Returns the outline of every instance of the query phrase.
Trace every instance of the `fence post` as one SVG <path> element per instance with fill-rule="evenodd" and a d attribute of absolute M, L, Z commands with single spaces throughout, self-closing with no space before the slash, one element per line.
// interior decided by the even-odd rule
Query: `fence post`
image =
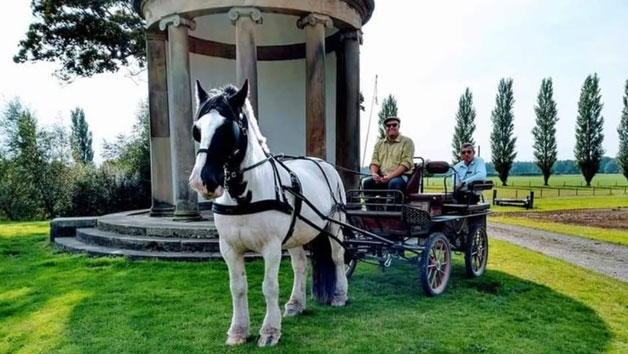
<path fill-rule="evenodd" d="M 612 188 L 609 188 L 609 195 L 612 195 Z"/>
<path fill-rule="evenodd" d="M 578 188 L 576 188 L 575 191 L 575 195 L 578 196 Z"/>
<path fill-rule="evenodd" d="M 543 188 L 541 188 L 540 191 L 540 198 L 544 197 L 543 196 Z"/>
<path fill-rule="evenodd" d="M 515 199 L 518 198 L 518 189 L 515 189 Z"/>
<path fill-rule="evenodd" d="M 493 192 L 493 197 L 492 204 L 495 205 L 495 201 L 497 198 L 497 189 L 494 189 Z"/>
<path fill-rule="evenodd" d="M 595 196 L 595 187 L 592 187 L 593 191 L 593 195 Z"/>
<path fill-rule="evenodd" d="M 533 190 L 530 191 L 529 208 L 532 209 L 534 208 L 534 194 L 535 194 Z"/>
<path fill-rule="evenodd" d="M 558 197 L 560 197 L 560 193 L 561 189 L 559 188 L 557 189 L 558 193 Z"/>
<path fill-rule="evenodd" d="M 529 187 L 531 187 L 531 181 L 529 181 Z"/>

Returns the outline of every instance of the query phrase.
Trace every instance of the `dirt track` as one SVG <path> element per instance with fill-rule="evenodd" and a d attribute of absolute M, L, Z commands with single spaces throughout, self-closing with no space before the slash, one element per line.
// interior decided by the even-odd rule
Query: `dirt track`
<path fill-rule="evenodd" d="M 582 238 L 517 226 L 494 223 L 488 223 L 488 233 L 491 238 L 502 240 L 533 250 L 537 251 L 549 256 L 561 259 L 588 269 L 628 282 L 628 247 Z"/>
<path fill-rule="evenodd" d="M 628 208 L 613 208 L 611 209 L 595 209 L 573 210 L 566 210 L 546 212 L 505 213 L 505 215 L 516 217 L 524 217 L 529 219 L 555 222 L 569 224 L 588 226 L 592 226 L 604 228 L 628 229 Z"/>

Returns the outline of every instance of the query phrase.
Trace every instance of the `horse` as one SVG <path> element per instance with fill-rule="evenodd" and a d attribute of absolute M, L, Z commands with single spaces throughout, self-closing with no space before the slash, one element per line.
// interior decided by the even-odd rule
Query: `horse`
<path fill-rule="evenodd" d="M 332 165 L 316 158 L 281 159 L 271 155 L 265 139 L 262 135 L 248 98 L 248 79 L 240 89 L 232 85 L 206 92 L 200 82 L 196 81 L 197 110 L 193 127 L 193 137 L 200 145 L 189 181 L 190 187 L 209 200 L 213 200 L 214 222 L 219 235 L 220 252 L 228 267 L 233 310 L 233 314 L 226 341 L 227 346 L 247 342 L 250 327 L 247 297 L 247 282 L 244 261 L 245 251 L 255 251 L 263 256 L 265 273 L 262 287 L 266 302 L 266 312 L 260 332 L 258 346 L 275 346 L 281 337 L 281 311 L 279 305 L 278 272 L 284 248 L 290 253 L 294 277 L 291 295 L 284 307 L 284 316 L 298 316 L 306 307 L 307 258 L 303 245 L 308 244 L 312 266 L 312 295 L 317 302 L 333 306 L 344 306 L 348 298 L 348 284 L 345 272 L 342 228 L 337 224 L 329 222 L 325 217 L 344 222 L 346 218 L 341 206 L 346 202 L 344 186 L 338 173 Z"/>

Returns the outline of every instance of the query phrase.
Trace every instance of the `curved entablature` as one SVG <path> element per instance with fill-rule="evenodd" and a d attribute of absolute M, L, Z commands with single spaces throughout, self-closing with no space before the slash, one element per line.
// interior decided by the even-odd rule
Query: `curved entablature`
<path fill-rule="evenodd" d="M 190 36 L 189 39 L 189 46 L 190 52 L 195 54 L 226 59 L 236 59 L 236 45 L 213 41 Z M 304 43 L 271 46 L 257 46 L 257 61 L 269 61 L 292 60 L 301 59 L 305 58 L 306 48 Z M 340 36 L 340 32 L 326 38 L 325 48 L 327 53 L 335 51 L 337 47 Z"/>
<path fill-rule="evenodd" d="M 232 7 L 243 6 L 255 7 L 264 12 L 294 15 L 300 16 L 309 13 L 317 13 L 328 16 L 334 21 L 334 26 L 338 28 L 347 28 L 360 29 L 370 18 L 374 10 L 374 0 L 302 0 L 298 1 L 290 0 L 250 0 L 245 2 L 233 0 L 132 0 L 134 7 L 139 14 L 146 19 L 148 29 L 158 25 L 161 18 L 175 13 L 187 16 L 194 17 L 217 13 L 227 13 Z"/>

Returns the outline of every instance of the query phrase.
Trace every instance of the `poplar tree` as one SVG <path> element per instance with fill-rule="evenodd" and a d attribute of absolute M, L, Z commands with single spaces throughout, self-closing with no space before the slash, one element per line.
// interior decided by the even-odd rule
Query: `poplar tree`
<path fill-rule="evenodd" d="M 71 119 L 72 123 L 71 130 L 71 138 L 72 155 L 76 163 L 89 164 L 93 163 L 92 134 L 89 130 L 89 126 L 85 119 L 85 115 L 82 108 L 77 108 L 71 112 Z"/>
<path fill-rule="evenodd" d="M 475 147 L 475 142 L 473 139 L 473 134 L 476 127 L 475 122 L 476 112 L 473 106 L 473 96 L 469 88 L 466 88 L 464 94 L 460 96 L 458 111 L 456 115 L 456 124 L 453 137 L 452 146 L 452 151 L 454 162 L 460 161 L 460 149 L 463 143 L 472 143 Z"/>
<path fill-rule="evenodd" d="M 621 119 L 618 129 L 617 129 L 619 137 L 619 150 L 617 156 L 617 162 L 623 175 L 628 179 L 628 81 L 627 79 L 625 86 L 623 101 L 623 107 Z"/>
<path fill-rule="evenodd" d="M 544 179 L 544 185 L 547 187 L 552 168 L 557 159 L 556 124 L 558 120 L 556 104 L 553 98 L 553 86 L 551 77 L 543 80 L 537 98 L 537 105 L 535 106 L 536 120 L 536 125 L 532 131 L 534 138 L 534 152 L 535 162 L 542 172 Z"/>
<path fill-rule="evenodd" d="M 398 112 L 397 101 L 393 95 L 390 95 L 384 99 L 382 103 L 382 107 L 378 114 L 378 139 L 383 139 L 387 136 L 383 127 L 383 123 L 386 118 L 393 116 L 397 116 Z"/>
<path fill-rule="evenodd" d="M 515 101 L 512 88 L 513 80 L 501 78 L 496 97 L 496 104 L 491 117 L 493 127 L 490 138 L 491 138 L 492 162 L 494 167 L 498 174 L 503 186 L 506 186 L 509 173 L 516 155 L 515 148 L 516 139 L 513 135 L 514 129 L 514 124 L 513 105 Z"/>
<path fill-rule="evenodd" d="M 601 114 L 603 106 L 599 86 L 599 79 L 597 74 L 587 76 L 582 87 L 578 107 L 578 114 L 576 124 L 576 145 L 574 151 L 576 163 L 586 181 L 587 187 L 599 169 L 601 160 L 604 153 L 602 146 L 603 138 L 603 124 L 604 120 Z"/>

